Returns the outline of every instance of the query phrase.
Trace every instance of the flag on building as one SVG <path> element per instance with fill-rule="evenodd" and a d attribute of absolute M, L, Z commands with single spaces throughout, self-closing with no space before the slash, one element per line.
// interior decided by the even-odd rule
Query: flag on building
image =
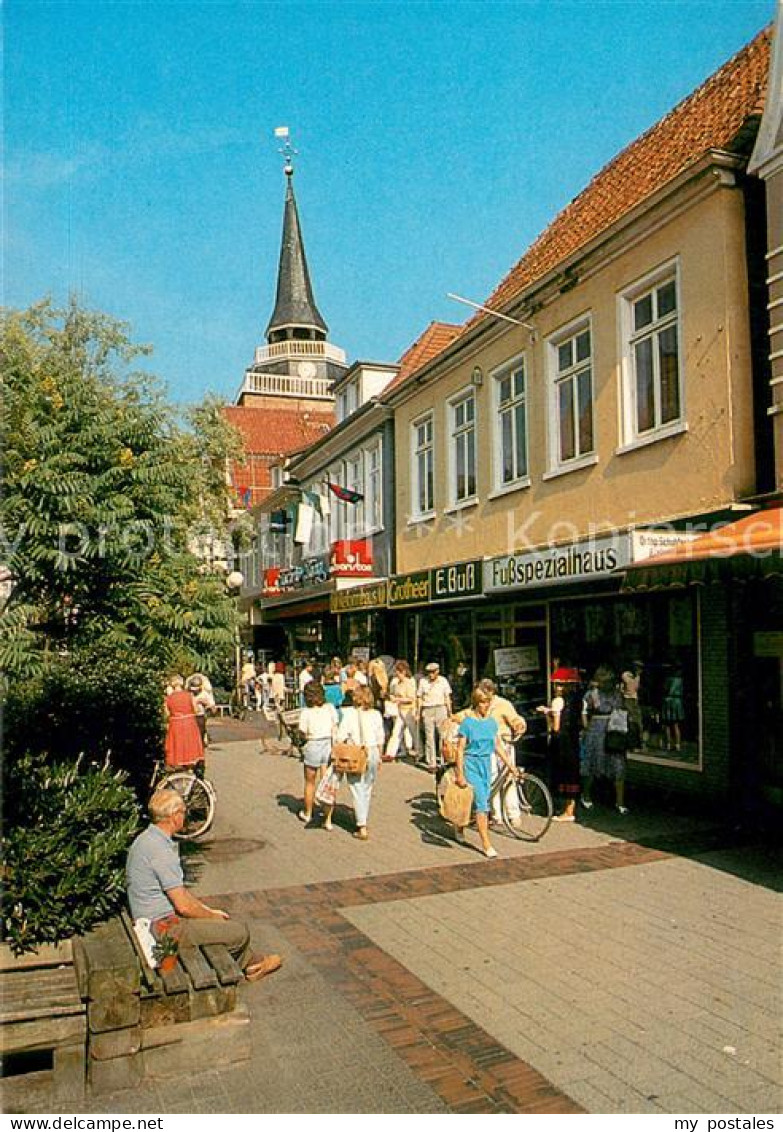
<path fill-rule="evenodd" d="M 363 501 L 364 497 L 362 493 L 341 486 L 327 481 L 329 488 L 338 499 L 345 503 L 357 504 Z"/>

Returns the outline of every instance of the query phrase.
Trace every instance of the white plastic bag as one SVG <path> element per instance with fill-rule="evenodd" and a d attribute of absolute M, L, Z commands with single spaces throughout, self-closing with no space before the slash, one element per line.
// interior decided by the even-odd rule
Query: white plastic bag
<path fill-rule="evenodd" d="M 323 777 L 316 790 L 315 799 L 318 804 L 328 807 L 333 807 L 336 803 L 340 782 L 340 776 L 331 768 Z"/>

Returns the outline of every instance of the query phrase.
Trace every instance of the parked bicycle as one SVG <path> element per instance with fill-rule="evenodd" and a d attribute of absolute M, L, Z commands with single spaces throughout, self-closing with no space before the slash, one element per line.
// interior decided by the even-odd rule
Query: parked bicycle
<path fill-rule="evenodd" d="M 164 764 L 156 762 L 150 785 L 152 791 L 159 789 L 173 789 L 181 796 L 186 806 L 185 821 L 181 830 L 173 835 L 180 840 L 196 840 L 204 836 L 212 826 L 215 814 L 217 795 L 214 786 L 204 775 L 203 764 L 198 764 L 194 767 L 186 766 L 168 769 Z"/>

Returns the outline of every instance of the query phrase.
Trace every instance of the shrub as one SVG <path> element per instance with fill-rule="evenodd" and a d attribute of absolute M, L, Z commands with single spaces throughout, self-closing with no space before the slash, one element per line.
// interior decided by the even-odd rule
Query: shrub
<path fill-rule="evenodd" d="M 5 783 L 5 832 L 2 863 L 3 885 L 0 902 L 4 936 L 17 955 L 44 943 L 56 943 L 76 933 L 83 933 L 115 913 L 125 900 L 124 867 L 128 846 L 137 828 L 139 815 L 133 792 L 125 785 L 123 773 L 77 761 L 76 765 L 49 764 L 42 755 L 25 754 L 7 761 Z"/>
<path fill-rule="evenodd" d="M 9 757 L 20 757 L 24 753 L 39 754 L 58 764 L 75 763 L 80 756 L 100 766 L 108 757 L 113 768 L 125 772 L 140 801 L 146 801 L 153 762 L 161 756 L 164 731 L 162 712 L 163 686 L 157 668 L 129 649 L 103 645 L 80 651 L 70 656 L 55 656 L 40 675 L 26 680 L 13 680 L 7 692 L 4 744 Z"/>

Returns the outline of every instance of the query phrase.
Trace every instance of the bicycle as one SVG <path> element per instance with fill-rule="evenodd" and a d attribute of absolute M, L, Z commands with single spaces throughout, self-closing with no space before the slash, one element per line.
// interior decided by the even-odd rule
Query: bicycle
<path fill-rule="evenodd" d="M 502 820 L 508 832 L 519 839 L 534 842 L 538 841 L 546 834 L 552 822 L 554 813 L 553 801 L 547 785 L 537 776 L 518 767 L 515 776 L 502 761 L 490 789 L 490 806 L 499 795 Z M 518 815 L 508 802 L 512 789 L 515 790 L 519 810 Z"/>
<path fill-rule="evenodd" d="M 549 829 L 553 819 L 554 809 L 553 802 L 549 789 L 539 777 L 519 768 L 514 778 L 505 764 L 500 763 L 498 772 L 492 782 L 490 790 L 490 806 L 499 797 L 502 820 L 509 833 L 517 839 L 533 842 L 539 841 Z M 436 798 L 440 810 L 442 797 L 448 784 L 445 773 L 456 770 L 454 764 L 446 763 L 436 770 Z M 515 792 L 519 810 L 518 815 L 508 801 L 512 788 Z"/>
<path fill-rule="evenodd" d="M 159 789 L 174 789 L 182 798 L 186 807 L 185 820 L 182 830 L 173 835 L 179 840 L 196 840 L 204 836 L 212 826 L 215 814 L 217 795 L 213 784 L 204 777 L 203 764 L 198 764 L 194 767 L 186 766 L 169 769 L 159 762 L 155 766 L 150 785 L 152 791 Z"/>

